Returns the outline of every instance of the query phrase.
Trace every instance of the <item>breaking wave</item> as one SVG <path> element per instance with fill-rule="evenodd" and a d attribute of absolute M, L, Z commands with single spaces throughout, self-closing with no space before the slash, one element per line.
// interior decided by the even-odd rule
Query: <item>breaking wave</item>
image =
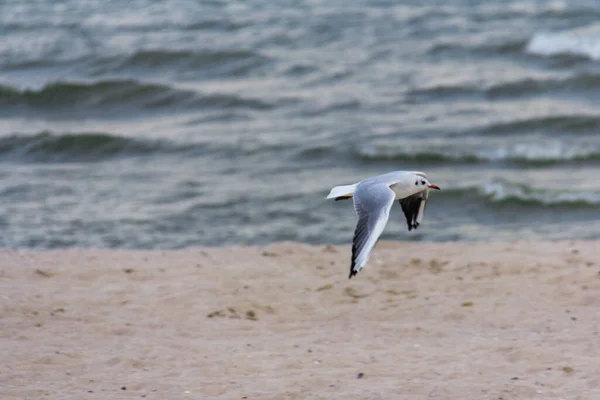
<path fill-rule="evenodd" d="M 436 197 L 444 197 L 448 199 L 454 198 L 458 198 L 462 199 L 467 197 L 471 200 L 479 200 L 493 205 L 504 206 L 529 206 L 558 208 L 565 207 L 573 208 L 600 207 L 600 192 L 573 191 L 570 187 L 562 190 L 549 190 L 537 188 L 504 180 L 497 179 L 480 186 L 458 188 L 454 189 L 450 188 L 444 188 L 441 192 L 436 193 Z"/>
<path fill-rule="evenodd" d="M 478 192 L 488 200 L 494 203 L 504 204 L 527 205 L 561 207 L 589 207 L 600 206 L 600 193 L 596 192 L 574 192 L 568 189 L 562 190 L 546 190 L 534 188 L 519 184 L 499 180 L 488 183 Z"/>
<path fill-rule="evenodd" d="M 584 162 L 600 162 L 600 146 L 582 144 L 578 145 L 568 145 L 562 142 L 521 143 L 484 149 L 453 149 L 448 145 L 426 150 L 405 146 L 371 146 L 357 150 L 358 159 L 369 161 L 412 161 L 422 163 L 502 163 L 537 166 L 542 166 L 565 163 Z"/>

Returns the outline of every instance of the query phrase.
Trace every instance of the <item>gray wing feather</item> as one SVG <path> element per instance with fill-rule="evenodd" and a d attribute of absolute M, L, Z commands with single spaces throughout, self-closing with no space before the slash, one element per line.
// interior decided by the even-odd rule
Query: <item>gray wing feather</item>
<path fill-rule="evenodd" d="M 374 184 L 370 185 L 359 185 L 354 195 L 354 206 L 358 217 L 358 221 L 353 238 L 352 255 L 349 278 L 355 275 L 364 267 L 388 220 L 390 210 L 395 198 L 395 193 L 385 184 Z"/>

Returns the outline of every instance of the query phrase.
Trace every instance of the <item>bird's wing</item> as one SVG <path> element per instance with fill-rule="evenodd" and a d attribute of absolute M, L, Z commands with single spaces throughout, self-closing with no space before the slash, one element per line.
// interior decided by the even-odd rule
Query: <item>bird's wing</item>
<path fill-rule="evenodd" d="M 409 232 L 413 229 L 417 229 L 421 222 L 423 218 L 425 207 L 427 201 L 429 189 L 426 189 L 422 191 L 407 197 L 399 200 L 399 202 L 406 218 Z"/>
<path fill-rule="evenodd" d="M 359 185 L 354 195 L 354 206 L 358 217 L 358 221 L 353 238 L 352 255 L 349 278 L 355 275 L 366 265 L 371 253 L 377 242 L 387 223 L 390 210 L 395 198 L 395 194 L 387 184 L 378 183 L 370 185 Z"/>

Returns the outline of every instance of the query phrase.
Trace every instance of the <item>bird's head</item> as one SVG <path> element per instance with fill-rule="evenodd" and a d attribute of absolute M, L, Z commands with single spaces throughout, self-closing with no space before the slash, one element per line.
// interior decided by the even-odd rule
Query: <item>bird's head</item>
<path fill-rule="evenodd" d="M 414 185 L 410 185 L 414 188 L 414 193 L 417 193 L 422 191 L 426 189 L 430 189 L 441 190 L 440 187 L 434 184 L 430 183 L 424 174 L 419 173 L 415 173 L 414 176 Z"/>

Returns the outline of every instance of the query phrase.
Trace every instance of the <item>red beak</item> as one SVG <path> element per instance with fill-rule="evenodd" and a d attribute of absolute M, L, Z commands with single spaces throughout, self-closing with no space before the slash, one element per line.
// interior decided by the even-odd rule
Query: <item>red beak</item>
<path fill-rule="evenodd" d="M 436 186 L 438 185 L 431 184 L 427 186 L 431 189 L 441 190 L 440 187 Z"/>

